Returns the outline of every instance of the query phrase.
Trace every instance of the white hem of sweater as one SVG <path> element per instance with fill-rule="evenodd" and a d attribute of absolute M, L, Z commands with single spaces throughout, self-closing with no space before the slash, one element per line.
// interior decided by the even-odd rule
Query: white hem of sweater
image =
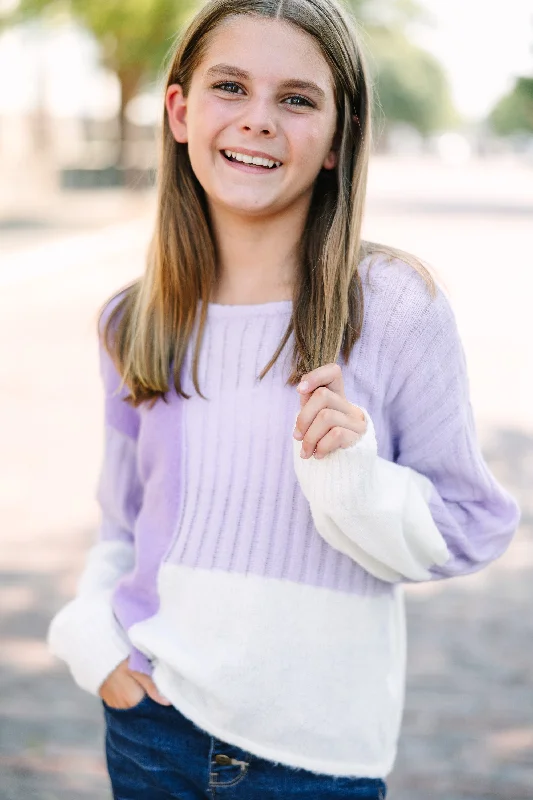
<path fill-rule="evenodd" d="M 127 632 L 133 644 L 154 662 L 154 682 L 177 709 L 209 734 L 272 761 L 325 774 L 382 778 L 392 769 L 400 728 L 405 688 L 405 624 L 402 586 L 396 586 L 383 595 L 365 596 L 256 575 L 194 568 L 164 563 L 159 572 L 160 609 L 153 617 L 133 625 Z"/>
<path fill-rule="evenodd" d="M 177 710 L 205 732 L 223 742 L 234 745 L 253 755 L 297 769 L 306 769 L 314 773 L 333 775 L 341 777 L 378 778 L 385 779 L 392 770 L 396 756 L 396 747 L 392 752 L 388 760 L 369 766 L 363 763 L 343 762 L 307 758 L 303 755 L 278 750 L 240 736 L 236 735 L 231 731 L 212 723 L 208 718 L 202 716 L 194 706 L 175 693 L 172 678 L 172 671 L 160 663 L 154 670 L 153 679 L 158 689 L 172 704 Z"/>

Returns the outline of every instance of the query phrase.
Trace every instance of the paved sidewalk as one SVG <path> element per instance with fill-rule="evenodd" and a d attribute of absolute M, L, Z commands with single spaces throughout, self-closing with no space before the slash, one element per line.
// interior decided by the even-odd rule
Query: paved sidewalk
<path fill-rule="evenodd" d="M 4 454 L 0 475 L 0 800 L 110 800 L 103 758 L 101 714 L 98 701 L 74 687 L 64 668 L 49 656 L 42 641 L 51 615 L 74 593 L 76 579 L 99 519 L 94 496 L 102 446 L 102 412 L 94 329 L 97 308 L 109 294 L 141 272 L 153 214 L 150 196 L 133 198 L 130 209 L 116 196 L 78 198 L 80 223 L 73 224 L 55 243 L 53 236 L 27 241 L 23 233 L 10 235 L 9 257 L 0 270 L 0 359 L 2 363 L 0 433 Z M 410 165 L 379 163 L 366 225 L 371 237 L 404 245 L 436 264 L 451 289 L 469 362 L 475 413 L 485 456 L 495 474 L 523 505 L 522 527 L 505 556 L 475 576 L 408 588 L 409 653 L 407 698 L 402 738 L 396 768 L 390 779 L 390 800 L 533 800 L 533 683 L 531 589 L 533 582 L 533 429 L 531 382 L 527 377 L 525 341 L 530 322 L 523 314 L 533 289 L 523 254 L 530 251 L 531 221 L 523 211 L 490 206 L 490 193 L 480 210 L 474 197 L 469 212 L 450 188 L 449 208 L 420 208 L 423 188 L 413 187 L 410 207 L 385 203 L 380 182 L 389 174 L 409 185 Z M 83 238 L 89 228 L 100 231 L 92 242 Z M 443 174 L 437 170 L 427 176 L 434 186 Z M 83 222 L 82 206 L 95 224 Z M 17 272 L 23 260 L 30 272 Z M 67 238 L 69 250 L 56 249 Z M 75 213 L 65 206 L 63 219 Z M 50 254 L 59 261 L 47 263 Z"/>

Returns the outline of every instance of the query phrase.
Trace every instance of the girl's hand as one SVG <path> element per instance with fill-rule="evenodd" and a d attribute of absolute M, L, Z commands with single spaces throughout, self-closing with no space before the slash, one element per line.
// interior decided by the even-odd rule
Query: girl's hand
<path fill-rule="evenodd" d="M 314 454 L 317 459 L 340 448 L 347 448 L 354 444 L 366 430 L 366 424 L 363 412 L 356 406 L 347 401 L 344 392 L 342 372 L 338 364 L 333 363 L 322 366 L 303 376 L 297 389 L 300 393 L 301 407 L 293 434 L 294 438 L 302 441 L 301 458 L 307 458 Z"/>
<path fill-rule="evenodd" d="M 106 705 L 118 709 L 128 709 L 138 704 L 146 694 L 162 705 L 170 705 L 169 701 L 159 693 L 150 677 L 142 673 L 130 670 L 128 666 L 128 659 L 124 659 L 108 676 L 99 689 L 99 695 Z"/>

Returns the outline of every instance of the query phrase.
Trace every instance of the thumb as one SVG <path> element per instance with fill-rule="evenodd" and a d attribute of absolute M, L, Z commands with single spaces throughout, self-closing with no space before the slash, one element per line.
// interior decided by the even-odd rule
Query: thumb
<path fill-rule="evenodd" d="M 154 701 L 162 705 L 169 706 L 171 705 L 170 701 L 159 692 L 153 681 L 149 676 L 139 672 L 131 671 L 132 676 L 142 687 L 150 697 Z"/>

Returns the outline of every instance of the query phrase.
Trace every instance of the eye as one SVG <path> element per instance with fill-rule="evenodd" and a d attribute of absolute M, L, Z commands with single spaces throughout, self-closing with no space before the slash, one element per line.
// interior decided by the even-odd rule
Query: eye
<path fill-rule="evenodd" d="M 233 87 L 237 89 L 241 88 L 239 85 L 234 82 L 222 82 L 224 83 L 220 83 L 213 86 L 214 89 L 221 89 L 222 91 L 226 91 L 230 93 L 235 93 L 233 94 L 237 93 L 230 88 L 227 87 Z"/>
<path fill-rule="evenodd" d="M 307 98 L 304 97 L 299 95 L 295 95 L 285 99 L 288 101 L 293 100 L 301 101 L 302 102 L 294 103 L 289 103 L 289 105 L 296 105 L 298 106 L 303 105 L 311 107 L 314 107 L 314 104 L 310 102 Z"/>
<path fill-rule="evenodd" d="M 283 100 L 286 104 L 298 107 L 315 107 L 314 103 L 313 103 L 303 96 L 299 95 L 294 95 Z M 214 85 L 212 88 L 233 94 L 237 94 L 238 90 L 243 88 L 236 83 L 231 81 L 227 81 Z M 295 102 L 287 102 L 289 101 L 297 101 Z"/>

